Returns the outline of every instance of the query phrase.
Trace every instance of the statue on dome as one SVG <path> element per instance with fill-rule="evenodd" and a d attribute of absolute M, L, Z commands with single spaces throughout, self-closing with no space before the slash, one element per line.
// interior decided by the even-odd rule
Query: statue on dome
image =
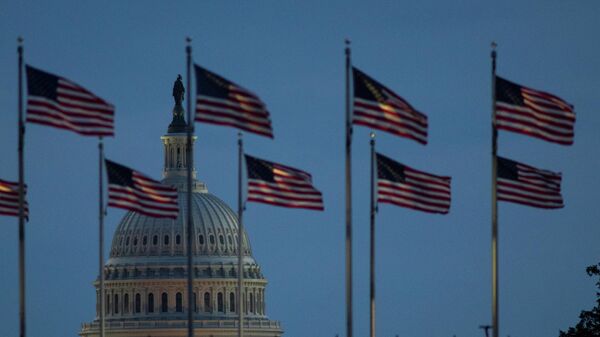
<path fill-rule="evenodd" d="M 177 79 L 174 83 L 173 88 L 173 92 L 172 94 L 174 98 L 175 103 L 176 107 L 178 104 L 180 107 L 184 98 L 185 89 L 182 82 L 182 76 L 178 75 Z"/>

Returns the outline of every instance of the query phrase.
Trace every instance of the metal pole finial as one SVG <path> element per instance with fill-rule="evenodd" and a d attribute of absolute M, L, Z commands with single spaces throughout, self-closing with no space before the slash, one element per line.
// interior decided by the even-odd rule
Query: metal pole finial
<path fill-rule="evenodd" d="M 191 62 L 191 52 L 192 48 L 191 47 L 191 43 L 192 39 L 188 36 L 187 38 L 186 36 L 186 53 L 188 57 L 190 60 Z M 189 79 L 188 82 L 188 90 L 190 90 L 189 85 Z"/>
<path fill-rule="evenodd" d="M 371 139 L 375 139 L 376 135 L 375 132 L 371 131 L 373 132 L 370 132 L 370 137 Z"/>
<path fill-rule="evenodd" d="M 24 40 L 22 36 L 18 36 L 17 39 L 18 45 L 21 46 L 23 45 L 23 42 Z"/>
<path fill-rule="evenodd" d="M 495 41 L 492 41 L 491 44 L 492 52 L 491 50 L 491 55 L 493 59 L 495 59 L 497 54 L 496 47 L 497 49 L 498 45 Z"/>
<path fill-rule="evenodd" d="M 350 48 L 351 42 L 350 40 L 346 38 L 344 41 L 345 43 L 345 52 L 348 58 L 350 55 Z"/>

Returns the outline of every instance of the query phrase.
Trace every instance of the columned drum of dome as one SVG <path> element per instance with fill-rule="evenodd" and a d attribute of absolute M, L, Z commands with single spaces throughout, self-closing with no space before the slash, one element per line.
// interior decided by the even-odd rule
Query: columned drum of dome
<path fill-rule="evenodd" d="M 187 336 L 187 321 L 188 309 L 194 314 L 194 330 L 196 336 L 237 337 L 238 315 L 236 311 L 238 267 L 238 223 L 236 213 L 219 198 L 209 193 L 206 185 L 197 180 L 195 169 L 193 175 L 192 205 L 193 209 L 193 243 L 191 247 L 193 255 L 193 303 L 188 303 L 187 288 L 187 235 L 185 217 L 187 213 L 187 172 L 185 121 L 180 106 L 174 106 L 172 122 L 167 134 L 161 137 L 164 147 L 163 183 L 178 187 L 179 216 L 176 220 L 161 218 L 151 218 L 135 212 L 128 212 L 117 226 L 112 241 L 109 258 L 105 265 L 105 334 L 112 337 Z M 279 322 L 270 320 L 266 315 L 265 293 L 267 282 L 253 256 L 247 233 L 242 233 L 244 285 L 243 289 L 244 331 L 246 337 L 280 337 L 283 333 Z M 79 334 L 83 337 L 99 337 L 99 316 L 97 303 L 96 317 L 92 322 L 83 324 Z M 98 279 L 94 282 L 98 304 L 99 283 Z"/>

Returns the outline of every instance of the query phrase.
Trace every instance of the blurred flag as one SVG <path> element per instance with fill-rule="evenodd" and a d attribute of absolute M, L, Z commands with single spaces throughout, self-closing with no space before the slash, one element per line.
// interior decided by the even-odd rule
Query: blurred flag
<path fill-rule="evenodd" d="M 496 76 L 496 122 L 497 128 L 527 135 L 555 143 L 566 145 L 573 144 L 574 133 L 575 115 L 573 106 L 555 95 L 521 86 Z"/>
<path fill-rule="evenodd" d="M 412 139 L 422 144 L 427 144 L 427 136 L 428 120 L 427 116 L 413 108 L 410 104 L 397 94 L 353 66 L 354 100 L 354 110 L 352 123 L 365 126 L 384 131 L 400 136 Z"/>
<path fill-rule="evenodd" d="M 377 196 L 379 202 L 389 203 L 399 206 L 431 213 L 435 213 L 448 214 L 451 201 L 451 177 L 433 175 L 425 172 L 419 171 L 399 163 L 383 155 L 376 153 L 377 169 L 377 185 L 378 189 Z"/>
<path fill-rule="evenodd" d="M 536 168 L 504 158 L 498 156 L 497 161 L 497 194 L 498 200 L 516 203 L 539 208 L 562 208 L 564 205 L 561 193 L 561 174 Z"/>
<path fill-rule="evenodd" d="M 108 201 L 108 206 L 126 209 L 133 211 L 152 217 L 163 217 L 176 219 L 179 212 L 177 189 L 175 187 L 167 186 L 125 166 L 116 163 L 109 160 L 105 160 L 108 177 L 109 196 Z"/>
<path fill-rule="evenodd" d="M 114 136 L 114 108 L 111 104 L 96 96 L 92 93 L 67 79 L 46 72 L 26 65 L 28 95 L 27 100 L 27 122 L 45 125 L 68 130 L 87 136 Z"/>
<path fill-rule="evenodd" d="M 273 133 L 269 113 L 264 103 L 253 93 L 216 74 L 205 69 L 195 64 L 197 94 L 196 111 L 195 121 L 230 126 L 246 131 L 268 137 L 273 138 Z"/>
<path fill-rule="evenodd" d="M 265 203 L 280 206 L 294 208 L 301 208 L 317 210 L 324 210 L 322 193 L 315 188 L 312 183 L 312 178 L 309 173 L 290 167 L 245 155 L 246 164 L 248 173 L 248 201 Z"/>
<path fill-rule="evenodd" d="M 3 215 L 15 216 L 19 217 L 19 183 L 7 181 L 0 179 L 0 214 Z M 28 204 L 26 200 L 24 200 L 24 214 L 27 219 L 29 214 Z M 25 194 L 28 187 L 24 186 L 24 192 Z"/>

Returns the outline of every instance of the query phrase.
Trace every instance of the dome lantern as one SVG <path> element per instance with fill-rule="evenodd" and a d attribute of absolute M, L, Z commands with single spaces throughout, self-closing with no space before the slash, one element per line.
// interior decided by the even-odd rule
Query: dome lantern
<path fill-rule="evenodd" d="M 180 74 L 174 84 L 173 91 L 173 95 L 175 102 L 173 109 L 172 120 L 165 135 L 161 137 L 164 147 L 164 156 L 163 183 L 177 187 L 179 191 L 187 191 L 186 179 L 187 175 L 187 168 L 189 161 L 187 157 L 187 131 L 188 125 L 185 120 L 184 115 L 185 111 L 181 103 L 183 99 L 183 94 L 185 90 L 181 81 L 181 76 Z M 196 180 L 196 170 L 192 166 L 193 191 L 207 191 L 204 184 Z M 193 150 L 193 144 L 198 137 L 192 136 L 192 152 Z"/>

